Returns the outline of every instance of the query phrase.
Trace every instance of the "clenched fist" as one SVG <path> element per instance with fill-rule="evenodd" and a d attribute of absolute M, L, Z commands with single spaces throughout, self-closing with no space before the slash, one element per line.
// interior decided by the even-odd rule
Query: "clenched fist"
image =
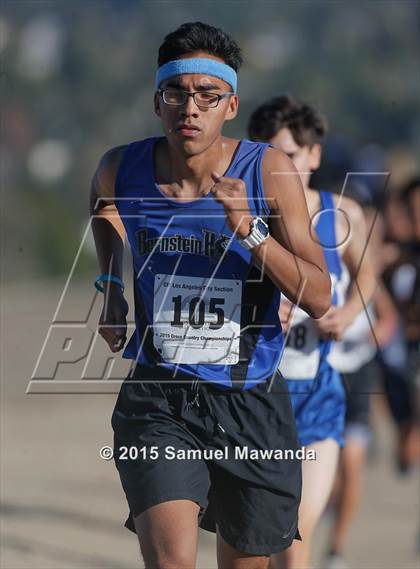
<path fill-rule="evenodd" d="M 282 296 L 279 308 L 279 316 L 283 332 L 287 332 L 291 324 L 293 317 L 293 309 L 294 305 L 286 298 Z"/>
<path fill-rule="evenodd" d="M 322 337 L 326 339 L 330 338 L 336 341 L 341 341 L 345 331 L 352 321 L 352 317 L 344 307 L 332 306 L 322 318 L 316 320 L 317 327 Z"/>
<path fill-rule="evenodd" d="M 248 236 L 250 232 L 250 223 L 253 217 L 249 209 L 246 187 L 244 181 L 239 179 L 220 176 L 215 171 L 211 175 L 215 183 L 211 190 L 216 201 L 224 206 L 225 211 L 228 223 L 230 228 L 238 238 L 244 238 Z"/>
<path fill-rule="evenodd" d="M 105 283 L 109 286 L 104 286 L 104 304 L 99 321 L 99 333 L 108 344 L 112 352 L 118 352 L 123 348 L 126 341 L 127 323 L 126 317 L 129 309 L 128 305 L 119 286 L 112 283 Z"/>

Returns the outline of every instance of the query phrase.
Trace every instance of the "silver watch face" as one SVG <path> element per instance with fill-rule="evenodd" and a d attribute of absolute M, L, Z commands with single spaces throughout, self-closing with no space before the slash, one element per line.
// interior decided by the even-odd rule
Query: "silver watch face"
<path fill-rule="evenodd" d="M 269 232 L 269 229 L 267 225 L 262 219 L 258 218 L 257 217 L 255 227 L 263 237 L 264 237 L 268 236 Z"/>
<path fill-rule="evenodd" d="M 269 230 L 268 226 L 264 221 L 264 220 L 256 216 L 252 221 L 250 225 L 250 234 L 245 238 L 239 240 L 242 246 L 249 250 L 260 244 L 264 241 L 269 237 Z"/>

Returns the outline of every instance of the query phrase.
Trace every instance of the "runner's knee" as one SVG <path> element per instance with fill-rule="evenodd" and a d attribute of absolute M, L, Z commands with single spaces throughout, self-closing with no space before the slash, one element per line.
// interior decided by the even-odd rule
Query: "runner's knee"
<path fill-rule="evenodd" d="M 192 544 L 193 536 L 190 536 L 190 540 L 186 539 L 173 540 L 173 539 L 168 540 L 166 535 L 155 532 L 153 536 L 139 536 L 140 548 L 145 564 L 146 569 L 191 569 L 195 568 L 196 556 L 196 547 Z"/>
<path fill-rule="evenodd" d="M 197 521 L 198 507 L 195 503 L 185 500 L 181 500 L 162 503 L 147 510 L 135 519 L 135 525 L 140 545 L 141 552 L 147 569 L 194 569 L 197 550 L 197 536 L 198 530 Z"/>
<path fill-rule="evenodd" d="M 169 550 L 162 550 L 162 548 L 148 548 L 148 552 L 142 552 L 146 569 L 195 569 L 195 557 L 187 553 L 180 548 L 172 548 Z"/>

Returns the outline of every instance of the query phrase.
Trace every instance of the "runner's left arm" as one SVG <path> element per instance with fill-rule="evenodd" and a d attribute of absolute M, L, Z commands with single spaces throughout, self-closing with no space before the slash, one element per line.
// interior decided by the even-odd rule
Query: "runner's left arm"
<path fill-rule="evenodd" d="M 263 181 L 265 198 L 270 208 L 270 237 L 260 245 L 251 250 L 256 262 L 268 275 L 281 292 L 293 303 L 300 305 L 312 318 L 319 318 L 329 309 L 331 298 L 331 284 L 322 249 L 316 240 L 311 236 L 309 215 L 303 189 L 299 175 L 291 160 L 281 151 L 268 148 L 263 160 Z M 215 198 L 224 205 L 229 225 L 239 238 L 245 238 L 249 233 L 251 214 L 248 206 L 246 189 L 242 180 L 220 177 L 216 173 L 213 177 L 216 183 L 212 191 Z"/>
<path fill-rule="evenodd" d="M 368 235 L 364 213 L 361 207 L 354 200 L 344 197 L 340 199 L 336 196 L 336 206 L 344 212 L 349 222 L 350 232 L 342 256 L 342 260 L 346 266 L 351 277 L 351 282 L 345 302 L 342 306 L 332 307 L 328 313 L 317 323 L 322 334 L 329 335 L 336 340 L 340 340 L 346 329 L 360 312 L 365 309 L 371 300 L 376 286 L 376 280 L 368 245 Z"/>
<path fill-rule="evenodd" d="M 372 298 L 376 285 L 376 280 L 368 245 L 368 235 L 365 218 L 362 208 L 354 201 L 347 198 L 342 198 L 347 202 L 343 207 L 349 218 L 350 224 L 350 237 L 348 245 L 344 251 L 343 256 L 343 261 L 348 269 L 352 279 L 349 292 L 344 307 L 351 322 L 356 317 L 359 312 L 367 306 Z"/>

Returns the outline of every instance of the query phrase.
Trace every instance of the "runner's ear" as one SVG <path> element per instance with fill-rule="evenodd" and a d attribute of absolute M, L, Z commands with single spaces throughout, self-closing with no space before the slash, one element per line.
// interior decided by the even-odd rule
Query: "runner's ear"
<path fill-rule="evenodd" d="M 229 98 L 229 103 L 227 111 L 226 110 L 225 120 L 230 120 L 234 119 L 237 115 L 238 109 L 238 103 L 239 105 L 238 96 L 234 95 Z"/>
<path fill-rule="evenodd" d="M 321 160 L 322 149 L 320 144 L 316 143 L 310 148 L 309 163 L 310 170 L 313 171 L 319 168 Z"/>

